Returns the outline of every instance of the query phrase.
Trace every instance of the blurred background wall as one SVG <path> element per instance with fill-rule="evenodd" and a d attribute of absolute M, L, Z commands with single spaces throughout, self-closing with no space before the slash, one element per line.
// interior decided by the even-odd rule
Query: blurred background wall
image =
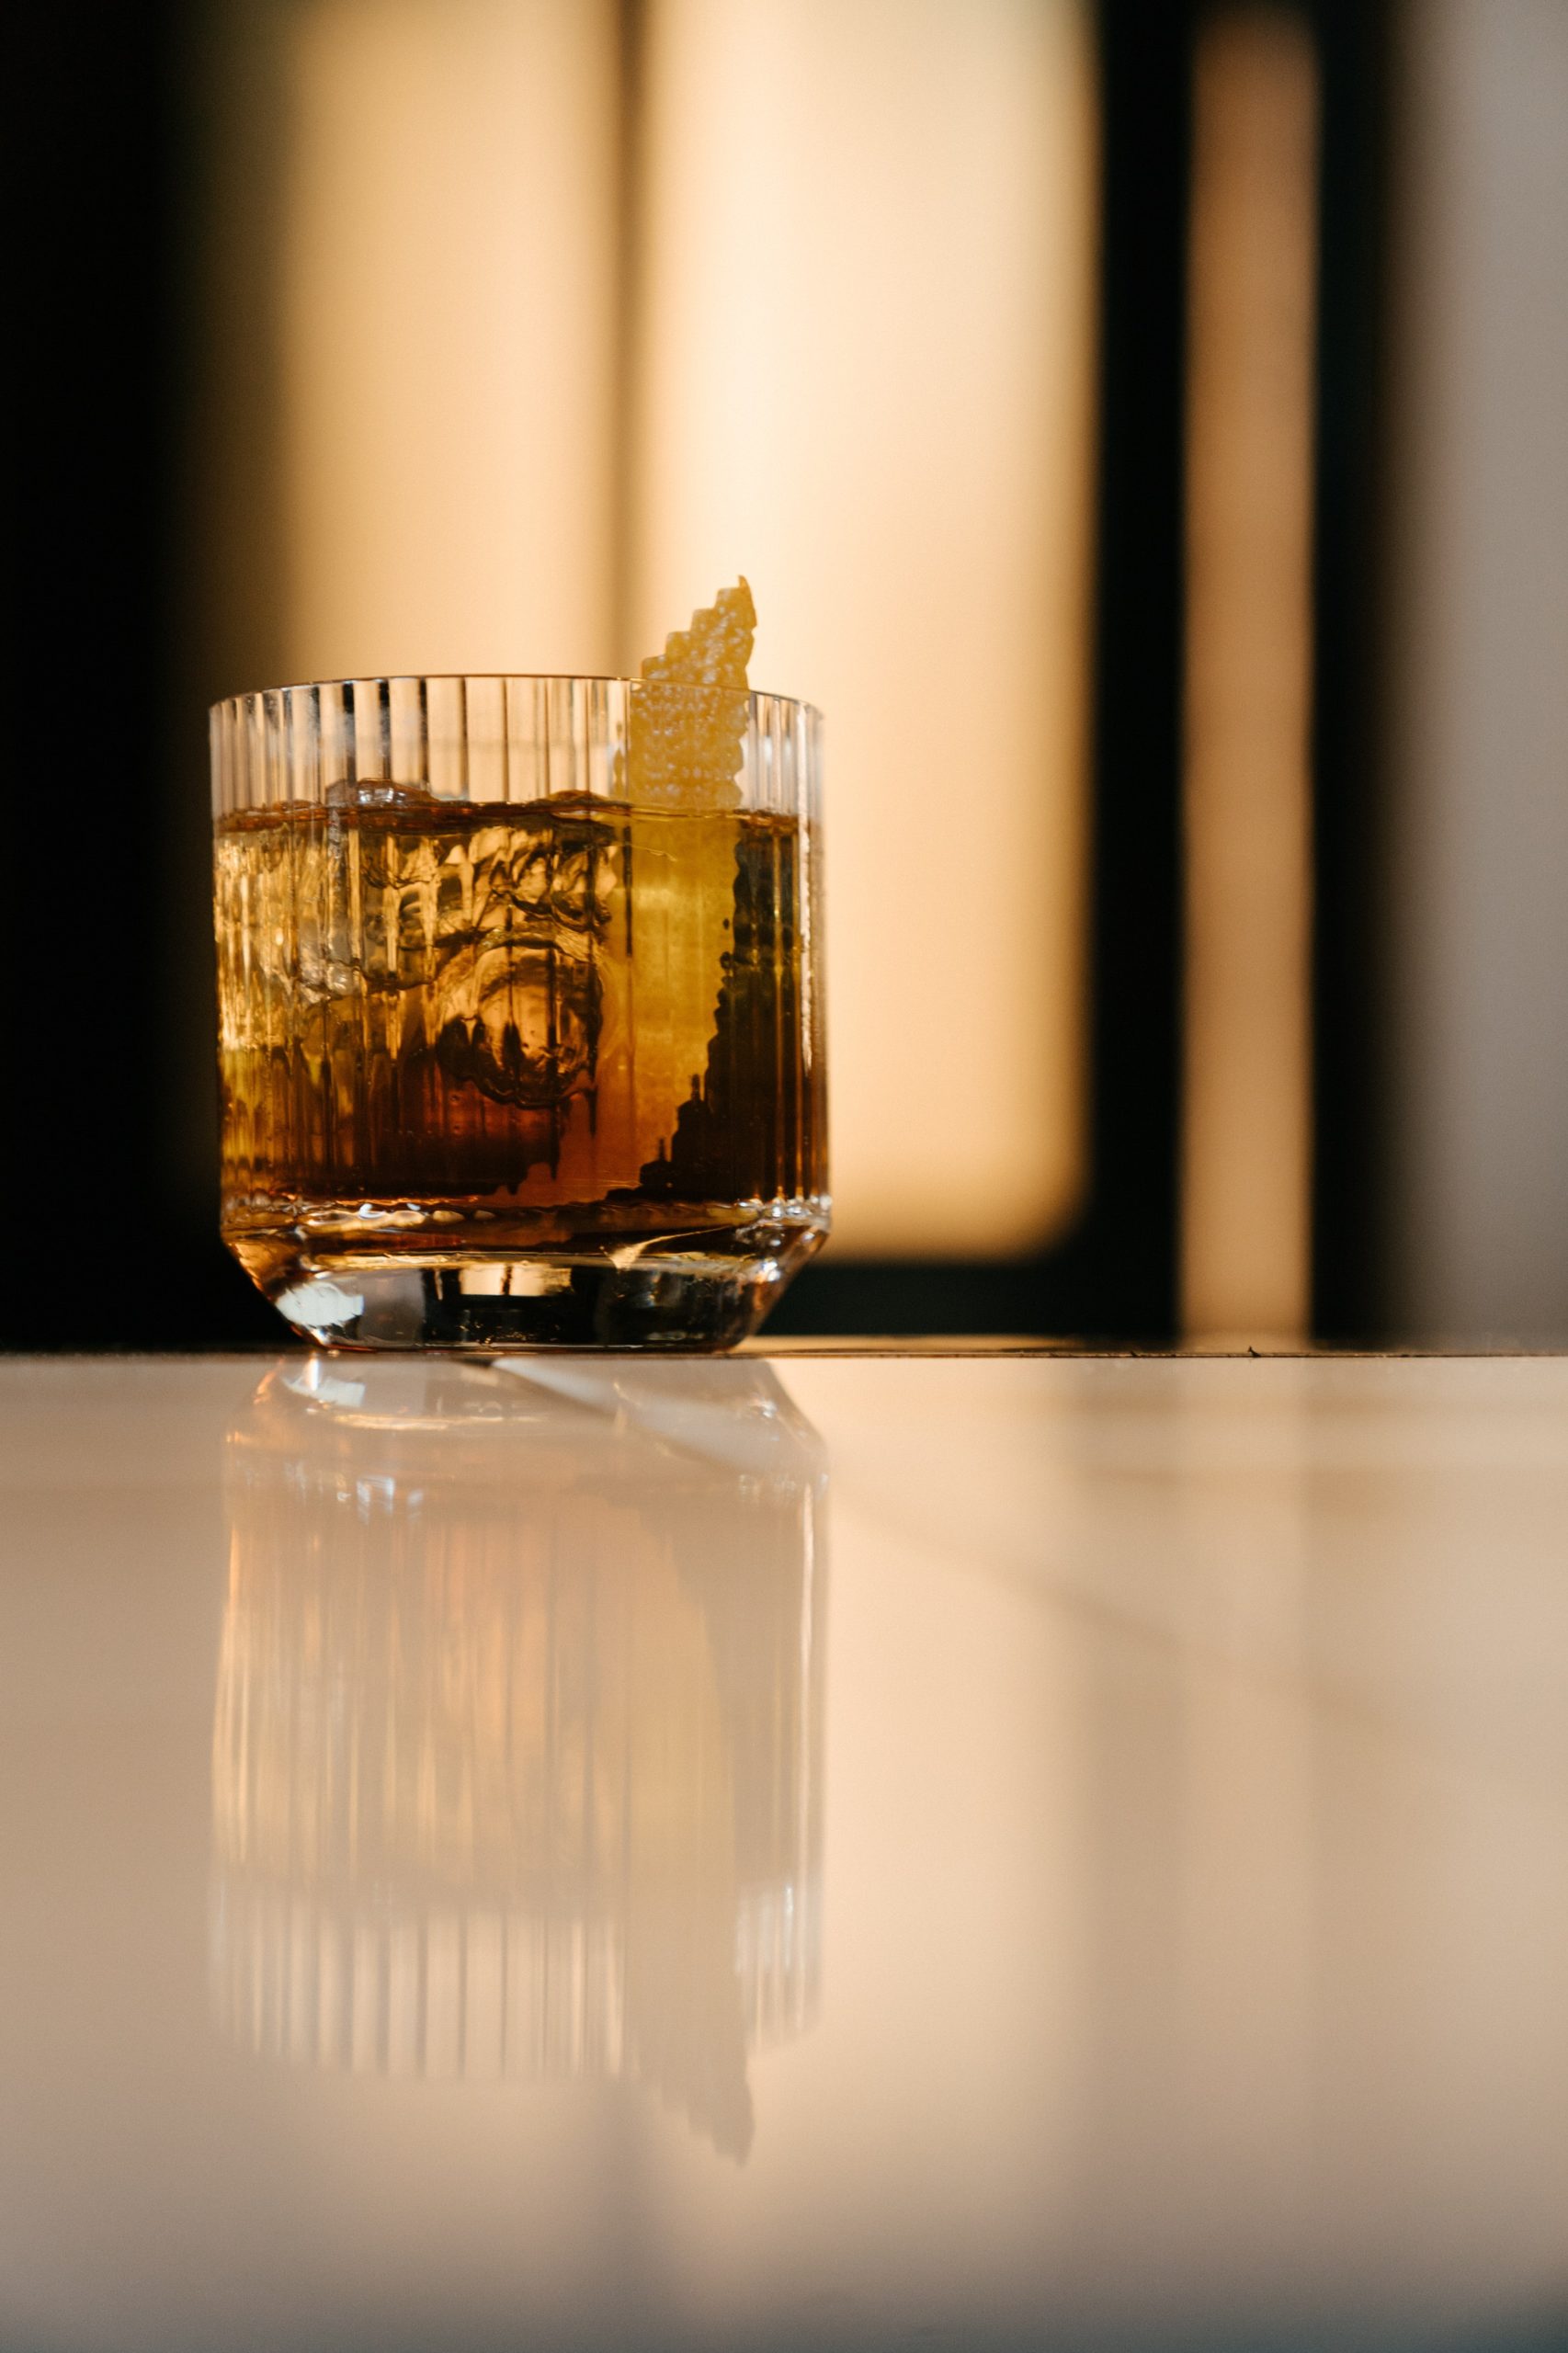
<path fill-rule="evenodd" d="M 1388 1178 L 1388 1320 L 1418 1336 L 1568 1340 L 1568 11 L 1553 0 L 1432 0 L 1400 17 L 1396 58 L 1403 105 L 1392 238 L 1390 843 L 1385 906 L 1392 962 L 1388 1081 L 1392 1125 Z"/>
<path fill-rule="evenodd" d="M 785 1303 L 778 1329 L 1055 1332 L 1146 1342 L 1568 1340 L 1568 11 L 1531 0 L 153 0 L 27 25 L 29 250 L 19 490 L 25 646 L 14 756 L 18 838 L 9 1345 L 238 1345 L 278 1331 L 216 1245 L 204 708 L 217 695 L 287 678 L 415 668 L 628 669 L 743 569 L 762 613 L 754 676 L 828 711 L 835 1242 Z"/>

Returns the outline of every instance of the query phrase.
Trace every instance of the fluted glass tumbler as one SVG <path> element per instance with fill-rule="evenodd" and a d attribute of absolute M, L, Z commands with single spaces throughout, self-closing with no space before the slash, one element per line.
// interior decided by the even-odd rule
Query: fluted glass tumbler
<path fill-rule="evenodd" d="M 643 688 L 628 681 L 495 676 L 347 680 L 235 697 L 212 710 L 224 1240 L 293 1326 L 318 1340 L 359 1347 L 724 1347 L 747 1336 L 827 1232 L 821 970 L 820 720 L 807 705 L 752 693 L 738 777 L 723 783 L 667 771 L 632 797 L 628 756 Z M 692 689 L 693 727 L 703 725 L 704 690 Z"/>

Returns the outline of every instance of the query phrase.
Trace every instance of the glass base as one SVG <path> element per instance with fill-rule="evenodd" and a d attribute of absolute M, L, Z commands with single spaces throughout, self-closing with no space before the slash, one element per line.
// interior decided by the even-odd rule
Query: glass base
<path fill-rule="evenodd" d="M 791 1278 L 826 1239 L 826 1218 L 796 1215 L 721 1231 L 688 1232 L 610 1250 L 558 1244 L 497 1249 L 344 1246 L 348 1237 L 290 1227 L 225 1235 L 237 1257 L 294 1330 L 322 1345 L 366 1350 L 436 1348 L 494 1352 L 537 1348 L 717 1351 L 731 1347 L 754 1334 Z"/>

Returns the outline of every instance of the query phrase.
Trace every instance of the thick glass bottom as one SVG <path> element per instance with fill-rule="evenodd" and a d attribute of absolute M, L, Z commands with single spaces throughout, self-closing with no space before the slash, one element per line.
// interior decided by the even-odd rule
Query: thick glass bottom
<path fill-rule="evenodd" d="M 825 1204 L 769 1204 L 765 1211 L 632 1235 L 623 1228 L 571 1232 L 559 1213 L 476 1226 L 466 1217 L 435 1229 L 429 1213 L 377 1206 L 302 1208 L 285 1222 L 249 1215 L 225 1225 L 226 1242 L 266 1295 L 296 1331 L 321 1344 L 357 1349 L 458 1349 L 480 1352 L 538 1348 L 718 1351 L 731 1347 L 754 1334 L 786 1286 L 827 1236 Z"/>

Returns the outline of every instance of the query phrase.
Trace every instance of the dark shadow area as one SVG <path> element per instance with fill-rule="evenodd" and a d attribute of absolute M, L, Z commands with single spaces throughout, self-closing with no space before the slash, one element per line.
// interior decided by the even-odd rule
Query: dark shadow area
<path fill-rule="evenodd" d="M 176 1083 L 165 1034 L 165 938 L 172 921 L 171 808 L 199 756 L 203 716 L 171 706 L 180 652 L 187 383 L 189 131 L 181 80 L 196 28 L 191 11 L 153 0 L 136 8 L 27 12 L 16 28 L 16 130 L 22 185 L 30 191 L 16 303 L 26 362 L 15 371 L 20 416 L 15 527 L 20 619 L 10 765 L 18 830 L 11 897 L 11 1146 L 6 1157 L 8 1256 L 0 1336 L 9 1347 L 276 1346 L 279 1326 L 220 1246 L 214 1227 L 180 1215 L 168 1177 Z"/>
<path fill-rule="evenodd" d="M 1382 675 L 1386 651 L 1385 506 L 1390 207 L 1388 10 L 1375 0 L 1315 0 L 1310 10 L 1321 70 L 1319 245 L 1313 608 L 1313 996 L 1312 1330 L 1325 1343 L 1376 1343 L 1394 1336 L 1383 1277 L 1391 1205 L 1387 1198 L 1390 970 Z"/>

